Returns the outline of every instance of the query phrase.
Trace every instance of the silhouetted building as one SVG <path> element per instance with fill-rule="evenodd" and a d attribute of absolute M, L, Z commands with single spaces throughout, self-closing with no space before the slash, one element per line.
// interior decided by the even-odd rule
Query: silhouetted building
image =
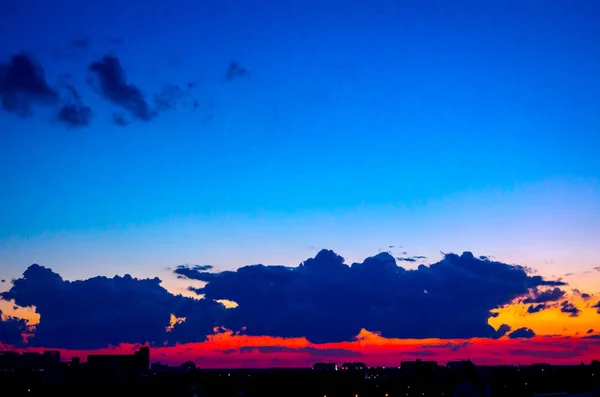
<path fill-rule="evenodd" d="M 367 365 L 361 362 L 355 362 L 353 363 L 344 363 L 342 366 L 342 371 L 359 372 L 363 372 L 367 370 Z"/>
<path fill-rule="evenodd" d="M 317 363 L 313 365 L 313 370 L 320 371 L 326 371 L 330 372 L 339 370 L 337 364 L 333 363 Z"/>
<path fill-rule="evenodd" d="M 420 359 L 413 361 L 406 361 L 400 363 L 400 369 L 403 370 L 413 371 L 418 370 L 433 370 L 437 369 L 438 365 L 437 361 L 423 361 Z"/>
<path fill-rule="evenodd" d="M 491 393 L 490 388 L 484 374 L 478 370 L 476 366 L 469 360 L 462 363 L 456 371 L 454 381 L 452 397 L 490 397 Z"/>
<path fill-rule="evenodd" d="M 107 376 L 113 376 L 122 377 L 138 375 L 146 372 L 149 370 L 150 360 L 149 347 L 142 347 L 140 350 L 130 355 L 89 355 L 88 357 L 87 366 L 88 370 L 94 372 Z"/>
<path fill-rule="evenodd" d="M 60 362 L 60 352 L 51 350 L 53 351 L 46 351 L 42 353 L 30 352 L 26 352 L 21 354 L 14 352 L 0 352 L 0 369 L 5 370 L 44 370 L 52 366 L 57 366 Z"/>

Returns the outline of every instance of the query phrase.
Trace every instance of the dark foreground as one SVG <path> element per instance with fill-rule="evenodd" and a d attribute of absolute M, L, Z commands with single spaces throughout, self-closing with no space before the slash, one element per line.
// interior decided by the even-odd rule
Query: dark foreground
<path fill-rule="evenodd" d="M 234 396 L 238 397 L 265 396 L 339 397 L 396 396 L 501 396 L 511 397 L 533 396 L 539 393 L 550 393 L 563 392 L 562 396 L 583 394 L 593 396 L 600 396 L 599 392 L 592 392 L 599 389 L 600 370 L 590 365 L 567 367 L 536 366 L 528 367 L 476 367 L 465 363 L 463 368 L 451 370 L 445 367 L 429 368 L 394 369 L 372 368 L 360 371 L 298 369 L 246 370 L 197 370 L 190 368 L 132 375 L 88 371 L 83 367 L 60 374 L 52 370 L 34 372 L 28 371 L 0 372 L 0 396 L 79 396 L 92 395 L 155 396 Z"/>
<path fill-rule="evenodd" d="M 401 363 L 399 368 L 368 367 L 362 363 L 346 363 L 339 368 L 334 364 L 316 364 L 312 369 L 224 370 L 200 370 L 191 362 L 173 367 L 150 363 L 150 347 L 143 347 L 138 351 L 130 355 L 89 355 L 85 365 L 75 358 L 70 362 L 61 361 L 59 353 L 55 351 L 19 354 L 10 352 L 0 352 L 0 397 L 35 396 L 77 396 L 100 395 L 110 396 L 213 397 L 421 397 L 429 396 L 451 397 L 531 397 L 540 395 L 600 397 L 600 362 L 595 360 L 588 365 L 554 366 L 543 364 L 528 366 L 500 366 L 492 367 L 476 366 L 472 361 L 452 362 L 440 367 L 436 362 L 419 360 Z"/>

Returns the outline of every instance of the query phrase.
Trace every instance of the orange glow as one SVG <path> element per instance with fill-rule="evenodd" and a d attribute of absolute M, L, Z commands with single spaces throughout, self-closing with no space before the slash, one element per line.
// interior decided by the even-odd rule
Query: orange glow
<path fill-rule="evenodd" d="M 583 335 L 590 329 L 599 328 L 600 319 L 596 309 L 590 307 L 590 303 L 594 303 L 598 301 L 598 297 L 592 296 L 591 299 L 585 300 L 577 296 L 573 296 L 567 299 L 582 311 L 577 317 L 571 317 L 567 314 L 561 312 L 559 304 L 538 313 L 531 314 L 526 311 L 529 305 L 519 304 L 514 304 L 495 311 L 499 313 L 497 317 L 489 319 L 489 324 L 497 329 L 502 324 L 508 324 L 514 329 L 525 327 L 531 328 L 537 335 L 555 335 L 572 336 Z"/>
<path fill-rule="evenodd" d="M 5 320 L 9 317 L 14 317 L 26 320 L 29 326 L 34 326 L 40 323 L 40 315 L 36 311 L 36 306 L 28 307 L 24 307 L 18 306 L 12 301 L 8 301 L 0 299 L 0 309 L 2 312 L 2 320 Z"/>
<path fill-rule="evenodd" d="M 234 308 L 238 307 L 238 303 L 230 300 L 223 299 L 221 300 L 217 300 L 215 301 L 220 303 L 228 309 Z"/>
<path fill-rule="evenodd" d="M 176 317 L 175 315 L 171 314 L 170 318 L 170 322 L 166 329 L 167 332 L 171 332 L 174 329 L 175 325 L 180 324 L 186 321 L 186 317 Z"/>

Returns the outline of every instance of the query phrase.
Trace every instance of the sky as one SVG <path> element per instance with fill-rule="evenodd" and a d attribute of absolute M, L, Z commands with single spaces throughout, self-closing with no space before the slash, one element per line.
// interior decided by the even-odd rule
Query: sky
<path fill-rule="evenodd" d="M 317 361 L 362 361 L 372 365 L 396 365 L 399 359 L 429 358 L 440 362 L 469 357 L 477 363 L 577 363 L 600 357 L 600 99 L 600 4 L 595 1 L 359 1 L 342 5 L 333 1 L 127 1 L 50 2 L 27 0 L 0 3 L 0 341 L 1 349 L 60 349 L 65 358 L 93 351 L 128 351 L 145 342 L 154 346 L 152 360 L 175 363 L 191 359 L 203 367 L 305 366 Z"/>

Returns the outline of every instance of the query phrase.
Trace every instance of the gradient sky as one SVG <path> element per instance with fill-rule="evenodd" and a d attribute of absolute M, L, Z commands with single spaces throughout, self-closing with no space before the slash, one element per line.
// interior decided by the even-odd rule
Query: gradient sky
<path fill-rule="evenodd" d="M 514 330 L 528 327 L 536 334 L 534 340 L 465 338 L 457 342 L 480 346 L 469 355 L 491 363 L 502 353 L 517 352 L 516 343 L 531 343 L 530 351 L 554 351 L 526 358 L 522 353 L 507 354 L 512 362 L 579 360 L 600 354 L 593 340 L 572 342 L 577 336 L 595 336 L 600 329 L 600 315 L 593 306 L 600 300 L 600 78 L 600 4 L 596 1 L 361 1 L 345 5 L 332 1 L 159 1 L 155 2 L 92 0 L 86 2 L 25 0 L 0 3 L 0 64 L 10 66 L 15 54 L 25 54 L 43 67 L 46 83 L 61 98 L 47 105 L 20 92 L 33 110 L 26 118 L 4 108 L 0 113 L 0 275 L 0 291 L 8 291 L 30 265 L 37 262 L 68 280 L 129 274 L 140 279 L 158 277 L 170 293 L 197 296 L 186 287 L 204 285 L 197 279 L 179 279 L 172 271 L 182 264 L 211 265 L 215 273 L 257 263 L 296 266 L 323 249 L 335 250 L 349 265 L 388 250 L 406 270 L 444 261 L 444 253 L 469 251 L 499 262 L 524 266 L 548 280 L 563 280 L 565 294 L 537 313 L 527 313 L 526 294 L 534 297 L 543 290 L 528 290 L 501 306 L 488 322 L 495 328 L 507 323 Z M 137 87 L 152 108 L 156 93 L 168 98 L 170 108 L 147 120 L 115 103 L 89 66 L 109 55 L 119 60 L 129 85 Z M 210 348 L 213 339 L 191 343 L 192 357 L 210 354 L 200 365 L 291 365 L 311 361 L 311 351 L 243 352 L 256 355 L 248 362 Z M 56 117 L 71 86 L 93 113 L 87 126 L 70 127 Z M 33 324 L 41 320 L 33 308 L 16 308 L 6 299 L 0 305 L 6 323 L 21 315 Z M 397 360 L 361 344 L 361 338 L 347 343 L 374 363 Z M 410 353 L 414 340 L 388 339 L 387 347 Z M 459 351 L 438 339 L 443 348 L 431 349 L 441 361 Z M 248 73 L 226 80 L 228 65 L 235 60 Z M 299 346 L 297 340 L 253 341 L 253 345 Z M 245 338 L 221 327 L 211 338 Z M 579 356 L 566 356 L 571 342 L 586 345 Z M 560 311 L 565 300 L 582 311 L 575 316 Z M 165 346 L 165 360 L 177 361 L 179 353 Z M 125 114 L 128 125 L 115 125 L 113 113 Z M 286 337 L 290 335 L 251 335 L 246 338 Z M 364 330 L 373 338 L 381 329 Z M 0 80 L 0 95 L 8 86 Z"/>

